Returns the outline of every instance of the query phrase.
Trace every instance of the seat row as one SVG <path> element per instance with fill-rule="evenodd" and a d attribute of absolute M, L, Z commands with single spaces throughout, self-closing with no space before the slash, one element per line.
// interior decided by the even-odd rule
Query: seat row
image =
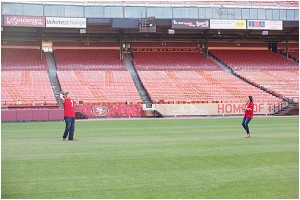
<path fill-rule="evenodd" d="M 47 71 L 2 71 L 1 76 L 1 99 L 2 105 L 57 105 L 48 76 Z"/>
<path fill-rule="evenodd" d="M 219 102 L 243 102 L 246 96 L 250 94 L 260 99 L 264 99 L 269 102 L 278 102 L 282 100 L 273 96 L 246 83 L 224 71 L 175 71 L 171 72 L 167 71 L 138 71 L 138 73 L 153 102 L 166 101 L 190 101 L 194 102 L 198 101 Z"/>
<path fill-rule="evenodd" d="M 298 64 L 292 61 L 286 59 L 282 56 L 271 51 L 267 50 L 210 50 L 210 53 L 221 60 L 222 62 L 226 64 L 230 67 L 235 71 L 250 70 L 287 70 L 285 69 L 294 70 L 298 70 Z"/>
<path fill-rule="evenodd" d="M 42 51 L 42 57 L 40 60 L 40 51 L 37 49 L 17 49 L 5 48 L 1 48 L 1 70 L 4 71 L 9 71 L 16 70 L 14 71 L 31 70 L 46 70 L 48 69 L 48 65 L 45 58 L 45 55 Z"/>
<path fill-rule="evenodd" d="M 61 84 L 62 90 L 71 92 L 74 96 L 74 98 L 84 102 L 131 102 L 140 103 L 141 101 L 137 91 L 130 75 L 128 71 L 58 71 L 57 74 Z"/>
<path fill-rule="evenodd" d="M 153 102 L 229 102 L 242 102 L 247 95 L 252 94 L 257 99 L 262 99 L 268 102 L 279 102 L 281 100 L 245 82 L 225 71 L 210 58 L 206 58 L 204 54 L 197 52 L 135 52 L 133 62 L 135 67 L 144 86 Z M 109 49 L 107 53 L 103 50 L 96 51 L 74 50 L 56 50 L 56 58 L 60 65 L 67 68 L 63 70 L 58 69 L 57 74 L 62 90 L 71 92 L 77 100 L 94 103 L 101 102 L 122 102 L 141 103 L 141 99 L 131 77 L 130 73 L 126 70 L 124 61 L 118 61 L 119 51 Z M 259 55 L 253 51 L 223 51 L 213 50 L 212 53 L 219 55 L 223 62 L 229 62 L 232 66 L 236 64 L 238 70 L 235 71 L 238 75 L 258 86 L 263 86 L 275 94 L 281 95 L 283 97 L 299 98 L 298 87 L 298 71 L 293 62 L 285 59 L 281 56 L 269 51 L 262 51 Z M 46 71 L 5 71 L 2 75 L 2 101 L 10 101 L 12 100 L 25 103 L 35 101 L 42 103 L 45 101 L 56 104 L 51 85 Z M 118 66 L 120 70 L 111 70 L 111 68 L 102 70 L 81 70 L 82 67 L 94 63 L 89 66 L 102 66 L 105 62 L 110 63 L 114 63 Z M 292 69 L 287 72 L 287 68 L 280 65 L 273 66 L 274 62 L 269 59 L 284 63 Z M 262 70 L 260 63 L 266 62 L 270 64 L 271 70 Z M 79 67 L 75 69 L 68 67 L 73 56 L 75 61 L 75 65 Z M 258 68 L 245 68 L 246 65 L 258 66 Z M 99 56 L 104 61 L 94 60 L 95 56 Z M 247 60 L 244 55 L 249 55 Z M 242 59 L 235 58 L 236 55 Z M 258 57 L 255 61 L 255 56 Z"/>

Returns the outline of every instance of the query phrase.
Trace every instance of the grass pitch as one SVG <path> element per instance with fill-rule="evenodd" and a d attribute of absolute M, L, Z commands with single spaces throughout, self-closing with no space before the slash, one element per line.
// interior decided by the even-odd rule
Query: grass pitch
<path fill-rule="evenodd" d="M 76 121 L 75 137 L 78 141 L 70 142 L 62 142 L 61 138 L 64 127 L 64 122 L 37 122 L 15 123 L 2 123 L 2 145 L 1 192 L 2 198 L 60 198 L 143 198 L 183 198 L 267 198 L 271 199 L 280 198 L 299 199 L 299 117 L 272 117 L 270 118 L 255 118 L 250 122 L 251 138 L 247 140 L 239 118 L 212 118 L 190 119 L 154 120 L 113 120 L 91 121 Z"/>

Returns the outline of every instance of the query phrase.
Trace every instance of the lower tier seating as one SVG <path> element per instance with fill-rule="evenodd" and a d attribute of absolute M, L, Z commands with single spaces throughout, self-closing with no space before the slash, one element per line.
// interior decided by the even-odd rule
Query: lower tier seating
<path fill-rule="evenodd" d="M 255 87 L 224 71 L 204 71 L 198 70 L 196 71 L 138 71 L 138 73 L 153 102 L 176 102 L 174 103 L 197 102 L 211 103 L 218 102 L 243 102 L 248 95 L 253 95 L 255 102 L 280 102 L 280 99 L 265 92 Z"/>
<path fill-rule="evenodd" d="M 25 106 L 23 105 L 30 106 L 38 106 L 46 104 L 47 105 L 55 105 L 57 104 L 55 99 L 49 79 L 46 71 L 2 71 L 1 76 L 1 102 L 2 106 Z"/>
<path fill-rule="evenodd" d="M 271 92 L 281 96 L 292 100 L 295 102 L 299 102 L 299 71 L 294 70 L 278 71 L 273 71 L 261 70 L 263 71 L 257 70 L 259 71 L 237 71 L 236 73 L 247 80 L 259 86 L 261 86 L 265 88 Z"/>
<path fill-rule="evenodd" d="M 57 71 L 58 78 L 60 82 L 62 90 L 70 92 L 75 99 L 84 103 L 99 103 L 104 102 L 115 103 L 141 103 L 141 100 L 133 82 L 131 76 L 128 71 Z"/>

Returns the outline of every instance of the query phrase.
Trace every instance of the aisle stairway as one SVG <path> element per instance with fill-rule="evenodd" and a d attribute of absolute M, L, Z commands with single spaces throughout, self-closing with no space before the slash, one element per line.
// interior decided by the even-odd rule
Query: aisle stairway
<path fill-rule="evenodd" d="M 59 106 L 62 106 L 62 103 L 59 97 L 61 90 L 61 89 L 57 75 L 55 59 L 54 58 L 53 53 L 48 53 L 50 52 L 46 53 L 45 53 L 47 64 L 48 62 L 48 74 L 51 86 L 52 86 L 52 89 L 55 96 L 55 98 Z"/>
<path fill-rule="evenodd" d="M 124 58 L 125 66 L 129 72 L 135 85 L 138 92 L 142 100 L 143 104 L 145 104 L 150 107 L 152 104 L 152 102 L 140 79 L 140 78 L 137 73 L 133 65 L 132 59 L 133 61 L 132 55 L 129 53 L 125 54 L 124 53 Z"/>

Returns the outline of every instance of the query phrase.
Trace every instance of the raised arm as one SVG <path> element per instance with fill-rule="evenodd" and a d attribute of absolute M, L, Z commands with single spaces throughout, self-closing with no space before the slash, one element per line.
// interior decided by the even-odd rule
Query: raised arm
<path fill-rule="evenodd" d="M 63 91 L 61 91 L 60 96 L 60 98 L 63 102 L 63 104 L 65 100 L 65 96 L 63 95 L 65 95 Z"/>

